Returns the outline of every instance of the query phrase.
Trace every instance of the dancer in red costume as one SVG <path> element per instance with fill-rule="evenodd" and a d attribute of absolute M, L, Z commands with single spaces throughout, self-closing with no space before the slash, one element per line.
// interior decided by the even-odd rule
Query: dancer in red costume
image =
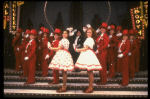
<path fill-rule="evenodd" d="M 121 43 L 122 39 L 122 27 L 121 26 L 117 26 L 116 36 L 117 38 L 116 44 L 117 42 L 117 44 L 115 48 L 115 57 L 117 57 L 118 53 L 118 42 L 120 41 Z M 114 63 L 115 67 L 115 71 L 120 73 L 121 71 L 121 67 L 117 67 L 120 65 L 117 65 L 117 62 Z"/>
<path fill-rule="evenodd" d="M 130 41 L 128 39 L 128 30 L 123 30 L 123 38 L 121 42 L 119 40 L 118 47 L 118 56 L 117 63 L 118 67 L 121 66 L 122 78 L 122 82 L 120 84 L 121 86 L 125 86 L 128 85 L 129 81 L 129 71 L 128 64 L 129 58 L 128 53 L 130 49 Z"/>
<path fill-rule="evenodd" d="M 21 65 L 20 67 L 21 63 L 21 52 L 16 49 L 19 47 L 20 47 L 21 41 L 22 38 L 21 38 L 23 30 L 20 28 L 18 28 L 16 32 L 16 35 L 12 42 L 12 46 L 14 47 L 16 62 L 15 67 L 15 71 L 20 71 L 21 69 Z"/>
<path fill-rule="evenodd" d="M 22 77 L 27 77 L 28 76 L 28 72 L 27 68 L 26 64 L 27 66 L 26 62 L 23 62 L 25 57 L 27 54 L 25 52 L 25 48 L 29 40 L 29 35 L 31 31 L 27 29 L 24 36 L 23 41 L 20 47 L 17 48 L 18 51 L 21 51 L 21 59 L 23 71 L 23 75 L 19 76 Z"/>
<path fill-rule="evenodd" d="M 23 59 L 25 60 L 24 63 L 25 61 L 27 65 L 26 65 L 28 69 L 28 75 L 27 82 L 23 84 L 31 84 L 35 83 L 35 76 L 36 62 L 36 43 L 35 39 L 37 35 L 37 31 L 33 29 L 32 29 L 30 34 L 29 35 L 30 39 L 28 44 L 26 45 L 25 52 L 27 56 Z"/>
<path fill-rule="evenodd" d="M 61 30 L 59 29 L 55 29 L 55 32 L 53 32 L 54 36 L 54 39 L 51 45 L 53 47 L 58 47 L 60 39 L 61 34 Z M 59 82 L 59 70 L 57 70 L 53 69 L 53 79 L 54 77 L 53 82 L 49 82 L 48 84 L 58 84 Z M 49 58 L 49 56 L 52 60 L 56 52 L 52 50 L 51 51 L 50 53 L 46 55 L 45 59 Z"/>
<path fill-rule="evenodd" d="M 99 71 L 100 78 L 100 82 L 95 83 L 98 85 L 102 85 L 106 84 L 107 76 L 107 67 L 106 63 L 107 55 L 107 49 L 109 42 L 109 38 L 107 34 L 106 33 L 107 27 L 108 27 L 107 23 L 101 23 L 103 24 L 99 27 L 101 31 L 101 35 L 97 38 L 96 42 L 97 46 L 97 51 L 96 49 L 97 56 L 99 60 L 100 64 L 101 62 L 102 67 L 102 71 Z"/>
<path fill-rule="evenodd" d="M 129 39 L 130 43 L 130 50 L 128 54 L 129 58 L 129 79 L 130 79 L 135 77 L 135 62 L 134 64 L 135 54 L 137 53 L 135 53 L 138 48 L 135 40 L 134 39 L 134 34 L 133 30 L 129 30 L 129 35 L 130 35 Z"/>
<path fill-rule="evenodd" d="M 38 47 L 40 48 L 42 52 L 42 57 L 41 55 L 42 59 L 41 63 L 42 62 L 41 64 L 42 66 L 42 77 L 47 77 L 48 71 L 48 63 L 49 59 L 46 59 L 45 61 L 45 57 L 49 52 L 49 50 L 47 46 L 49 33 L 50 33 L 49 29 L 45 28 L 43 29 L 42 38 L 42 42 L 41 46 Z"/>
<path fill-rule="evenodd" d="M 44 27 L 41 27 L 38 32 L 37 39 L 38 39 L 37 46 L 36 60 L 36 62 L 37 70 L 40 71 L 42 70 L 42 63 L 41 65 L 42 57 L 41 56 L 43 55 L 41 50 L 40 47 L 42 44 L 42 35 Z"/>
<path fill-rule="evenodd" d="M 115 64 L 111 64 L 113 65 L 110 64 L 115 60 L 116 57 L 115 48 L 117 44 L 116 45 L 116 40 L 117 38 L 115 34 L 115 26 L 114 25 L 110 25 L 109 36 L 109 44 L 107 48 L 107 61 L 109 68 L 109 70 L 107 78 L 113 78 L 115 75 Z"/>
<path fill-rule="evenodd" d="M 136 42 L 138 48 L 137 49 L 135 53 L 136 53 L 135 56 L 135 62 L 134 60 L 135 64 L 135 72 L 136 74 L 139 70 L 139 65 L 140 51 L 141 43 L 139 37 L 138 39 L 139 34 L 137 30 L 133 30 L 134 32 L 135 38 L 134 38 Z"/>

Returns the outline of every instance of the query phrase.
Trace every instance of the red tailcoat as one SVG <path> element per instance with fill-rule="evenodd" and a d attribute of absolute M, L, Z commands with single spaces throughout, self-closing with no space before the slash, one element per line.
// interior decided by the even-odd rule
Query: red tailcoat
<path fill-rule="evenodd" d="M 15 70 L 17 71 L 21 70 L 21 66 L 20 68 L 21 62 L 21 52 L 16 50 L 18 49 L 17 48 L 20 46 L 21 38 L 20 36 L 16 36 L 13 40 L 12 43 L 12 47 L 13 45 L 15 53 L 16 63 Z"/>
<path fill-rule="evenodd" d="M 139 63 L 140 53 L 140 49 L 141 45 L 140 40 L 141 39 L 137 38 L 135 40 L 138 48 L 137 49 L 135 53 L 136 53 L 135 56 L 135 72 L 138 72 L 139 70 Z"/>
<path fill-rule="evenodd" d="M 23 72 L 23 76 L 28 76 L 27 65 L 26 67 L 26 62 L 23 62 L 26 55 L 25 50 L 25 48 L 29 40 L 29 38 L 26 38 L 24 37 L 20 47 L 19 46 L 19 50 L 21 53 L 21 63 L 24 63 L 22 64 Z"/>
<path fill-rule="evenodd" d="M 42 52 L 40 48 L 39 50 L 39 46 L 43 45 L 42 44 L 42 36 L 40 34 L 37 38 L 38 40 L 37 49 L 36 58 L 36 62 L 37 70 L 42 70 L 42 65 L 40 64 L 42 60 L 42 56 L 41 58 L 42 55 Z"/>
<path fill-rule="evenodd" d="M 137 47 L 138 48 L 135 40 L 131 41 L 130 42 L 130 51 L 128 51 L 132 53 L 131 54 L 129 57 L 129 77 L 133 78 L 135 75 L 135 69 L 134 58 L 136 53 L 135 52 L 137 51 Z"/>
<path fill-rule="evenodd" d="M 55 83 L 59 83 L 59 70 L 57 70 L 53 69 L 53 79 L 54 77 L 53 82 Z M 59 39 L 57 40 L 53 40 L 52 45 L 52 47 L 58 47 L 60 39 L 59 41 Z M 49 54 L 49 55 L 51 58 L 52 59 L 56 52 L 52 50 L 51 51 Z"/>
<path fill-rule="evenodd" d="M 49 50 L 47 46 L 47 43 L 48 43 L 48 38 L 42 38 L 42 45 L 40 47 L 42 52 L 42 76 L 47 76 L 48 73 L 48 61 L 49 61 L 49 59 L 44 60 L 46 56 L 49 53 Z M 44 60 L 44 61 L 43 61 Z"/>
<path fill-rule="evenodd" d="M 110 77 L 114 77 L 115 75 L 115 64 L 111 65 L 111 63 L 115 60 L 116 56 L 116 52 L 115 54 L 116 50 L 115 50 L 117 43 L 116 45 L 116 41 L 117 37 L 114 35 L 113 34 L 111 39 L 109 39 L 109 43 L 110 45 L 107 49 L 107 60 L 109 68 L 108 76 Z"/>
<path fill-rule="evenodd" d="M 102 65 L 102 69 L 103 70 L 99 71 L 100 78 L 100 82 L 105 83 L 106 83 L 107 75 L 107 67 L 106 62 L 107 56 L 107 52 L 106 48 L 108 47 L 109 42 L 109 38 L 107 34 L 105 32 L 104 35 L 101 37 L 99 36 L 96 41 L 97 47 L 97 49 L 99 52 L 97 55 L 98 58 L 101 65 Z"/>
<path fill-rule="evenodd" d="M 128 40 L 126 40 L 122 45 L 120 49 L 121 51 L 122 52 L 118 52 L 118 55 L 122 53 L 123 55 L 123 57 L 122 58 L 118 58 L 117 61 L 117 66 L 119 69 L 119 66 L 122 73 L 122 84 L 125 85 L 129 83 L 129 72 L 128 68 L 129 70 L 128 66 L 128 62 L 129 58 L 128 53 L 130 49 L 130 41 Z M 118 49 L 120 46 L 121 42 L 118 43 Z"/>
<path fill-rule="evenodd" d="M 26 45 L 25 52 L 26 55 L 24 56 L 27 56 L 29 59 L 25 61 L 27 65 L 26 65 L 28 69 L 28 77 L 27 82 L 32 83 L 36 82 L 35 81 L 35 76 L 36 62 L 36 41 L 34 40 L 31 41 L 33 42 L 28 41 L 30 42 Z"/>

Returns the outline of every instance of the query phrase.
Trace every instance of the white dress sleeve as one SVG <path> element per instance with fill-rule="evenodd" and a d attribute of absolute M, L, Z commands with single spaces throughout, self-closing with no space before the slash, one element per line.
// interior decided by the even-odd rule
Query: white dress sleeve
<path fill-rule="evenodd" d="M 94 42 L 93 38 L 87 38 L 84 43 L 83 45 L 86 46 L 91 47 L 89 48 L 93 49 Z"/>
<path fill-rule="evenodd" d="M 61 45 L 63 48 L 68 50 L 69 49 L 69 45 L 70 43 L 68 39 L 62 39 L 59 43 L 59 47 Z"/>

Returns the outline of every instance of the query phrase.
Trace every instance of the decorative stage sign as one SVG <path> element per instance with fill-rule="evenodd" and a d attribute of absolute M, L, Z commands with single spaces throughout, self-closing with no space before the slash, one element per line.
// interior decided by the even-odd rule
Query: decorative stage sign
<path fill-rule="evenodd" d="M 147 29 L 148 21 L 148 1 L 143 1 L 145 2 L 141 1 L 140 2 L 140 7 L 135 7 L 137 8 L 130 9 L 132 22 L 133 28 L 133 29 L 137 29 L 139 34 L 140 34 L 139 38 L 141 39 L 145 39 L 145 31 L 144 31 L 146 27 Z"/>

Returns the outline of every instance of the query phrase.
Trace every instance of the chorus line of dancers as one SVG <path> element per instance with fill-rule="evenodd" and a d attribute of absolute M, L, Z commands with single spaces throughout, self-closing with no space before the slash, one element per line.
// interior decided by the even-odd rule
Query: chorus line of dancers
<path fill-rule="evenodd" d="M 122 72 L 122 80 L 120 84 L 122 86 L 127 86 L 129 83 L 129 79 L 134 78 L 135 73 L 139 71 L 139 65 L 140 45 L 141 47 L 140 41 L 138 37 L 139 35 L 137 30 L 129 29 L 131 30 L 124 29 L 120 26 L 115 27 L 114 25 L 107 26 L 109 25 L 105 22 L 95 31 L 88 23 L 85 28 L 83 26 L 83 31 L 75 29 L 74 31 L 72 27 L 70 27 L 63 31 L 57 28 L 55 30 L 53 33 L 50 33 L 50 30 L 42 26 L 38 32 L 34 29 L 29 30 L 28 28 L 22 36 L 23 29 L 19 28 L 17 29 L 15 38 L 12 42 L 12 46 L 14 47 L 15 56 L 16 60 L 16 71 L 20 71 L 22 66 L 23 70 L 23 74 L 19 77 L 28 77 L 26 84 L 31 84 L 35 83 L 35 73 L 36 69 L 42 70 L 42 77 L 47 77 L 48 69 L 53 69 L 53 81 L 47 84 L 59 84 L 59 71 L 62 70 L 63 78 L 63 84 L 61 88 L 56 91 L 59 92 L 67 92 L 66 86 L 67 80 L 67 71 L 86 70 L 89 78 L 89 85 L 87 89 L 82 91 L 85 93 L 93 93 L 93 84 L 94 80 L 93 71 L 94 70 L 100 71 L 99 72 L 100 81 L 95 84 L 100 85 L 105 85 L 108 78 L 113 78 L 117 72 Z M 109 68 L 108 75 L 107 72 L 107 68 Z"/>

